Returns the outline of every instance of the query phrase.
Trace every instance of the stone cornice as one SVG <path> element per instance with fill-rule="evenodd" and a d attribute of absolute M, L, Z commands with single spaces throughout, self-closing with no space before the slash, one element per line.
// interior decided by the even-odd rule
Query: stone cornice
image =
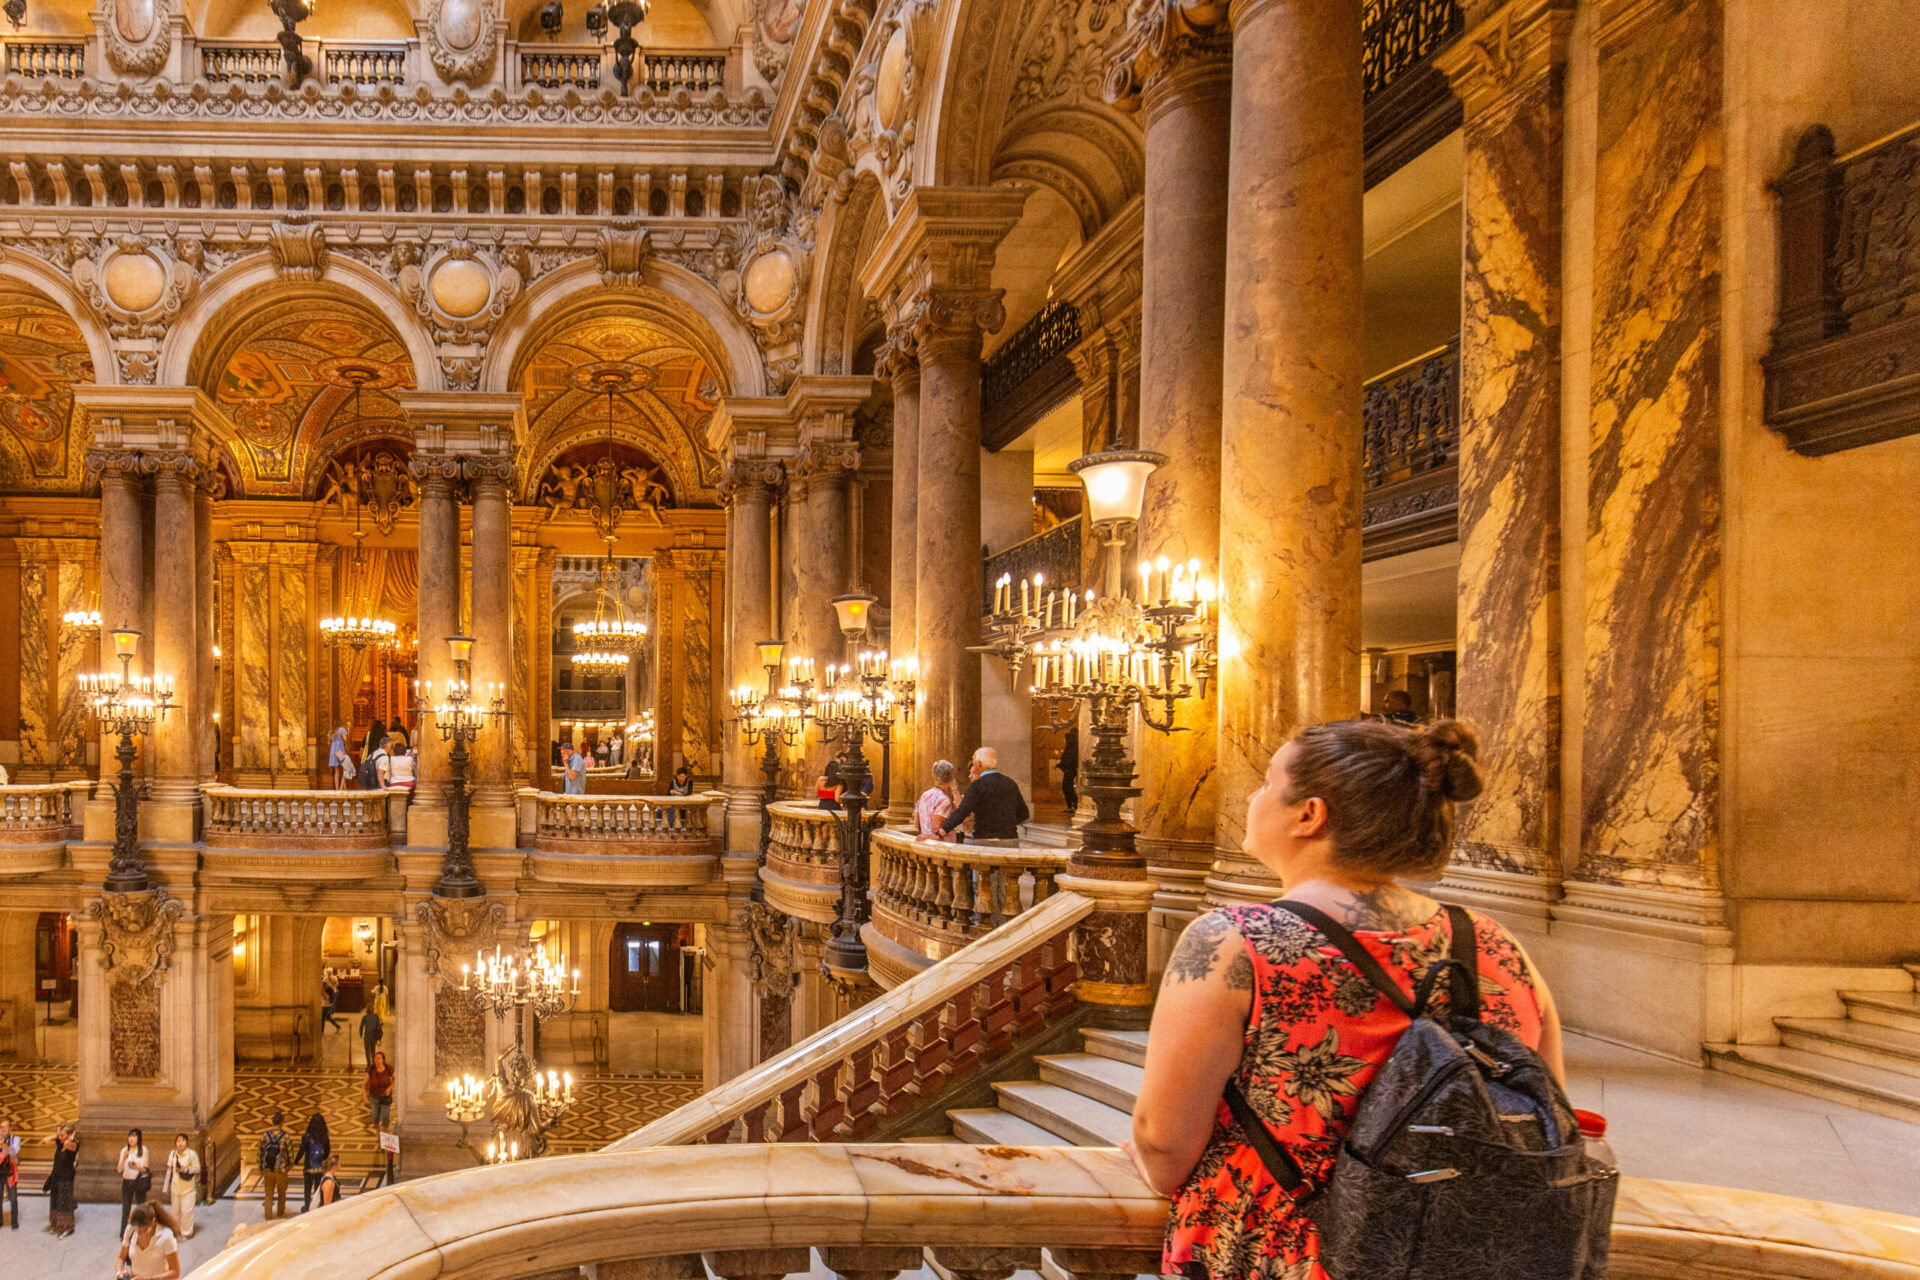
<path fill-rule="evenodd" d="M 840 414 L 846 418 L 846 429 L 839 438 L 851 438 L 851 414 L 875 391 L 876 380 L 870 375 L 804 375 L 796 378 L 782 397 L 727 397 L 717 406 L 708 428 L 707 444 L 718 456 L 732 460 L 795 459 L 804 441 L 822 437 L 817 429 L 802 424 L 826 414 Z"/>
<path fill-rule="evenodd" d="M 524 397 L 516 393 L 448 392 L 397 390 L 390 393 L 413 426 L 419 451 L 467 457 L 492 454 L 510 455 L 515 441 L 523 437 L 526 430 Z"/>
<path fill-rule="evenodd" d="M 887 310 L 897 316 L 934 291 L 990 290 L 993 261 L 999 243 L 1018 221 L 1029 190 L 1018 187 L 970 188 L 920 188 L 910 193 L 862 269 L 860 284 L 867 297 L 892 300 Z"/>
<path fill-rule="evenodd" d="M 1574 13 L 1572 0 L 1509 0 L 1461 38 L 1435 55 L 1433 64 L 1447 75 L 1469 122 L 1490 110 L 1516 91 L 1531 84 L 1565 62 Z"/>
<path fill-rule="evenodd" d="M 1091 330 L 1140 305 L 1142 285 L 1141 257 L 1144 233 L 1144 200 L 1137 195 L 1060 266 L 1053 278 L 1053 295 L 1072 304 L 1080 313 L 1083 331 Z"/>
<path fill-rule="evenodd" d="M 140 452 L 187 452 L 203 457 L 213 437 L 232 435 L 232 426 L 212 399 L 196 387 L 153 387 L 110 385 L 79 385 L 74 388 L 75 407 L 86 414 L 93 427 L 92 438 L 95 449 Z"/>

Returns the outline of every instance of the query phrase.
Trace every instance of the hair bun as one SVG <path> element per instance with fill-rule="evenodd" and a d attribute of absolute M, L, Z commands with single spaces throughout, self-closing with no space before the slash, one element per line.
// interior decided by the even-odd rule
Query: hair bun
<path fill-rule="evenodd" d="M 1471 728 L 1459 720 L 1441 719 L 1416 731 L 1413 750 L 1422 772 L 1423 781 L 1450 801 L 1469 801 L 1482 793 L 1484 785 L 1477 761 L 1479 747 L 1477 737 Z"/>

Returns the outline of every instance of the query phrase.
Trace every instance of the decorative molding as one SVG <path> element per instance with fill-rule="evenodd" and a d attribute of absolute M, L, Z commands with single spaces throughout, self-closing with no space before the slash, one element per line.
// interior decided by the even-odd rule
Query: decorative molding
<path fill-rule="evenodd" d="M 324 227 L 315 221 L 299 218 L 272 223 L 268 229 L 269 252 L 276 270 L 282 279 L 311 282 L 319 280 L 325 270 L 328 252 Z"/>
<path fill-rule="evenodd" d="M 103 966 L 111 983 L 117 986 L 139 986 L 168 973 L 174 946 L 173 928 L 185 912 L 184 903 L 169 896 L 163 887 L 131 893 L 106 892 L 86 904 L 85 913 L 100 925 Z"/>
<path fill-rule="evenodd" d="M 169 0 L 103 0 L 98 28 L 101 34 L 102 48 L 110 67 L 123 75 L 137 77 L 152 76 L 164 66 L 171 50 L 171 28 L 172 6 Z"/>
<path fill-rule="evenodd" d="M 493 68 L 497 45 L 497 29 L 501 24 L 488 0 L 432 0 L 423 34 L 430 61 L 443 80 L 450 84 L 464 82 L 478 85 L 486 80 Z"/>
<path fill-rule="evenodd" d="M 487 950 L 504 942 L 502 935 L 510 922 L 510 911 L 504 902 L 489 898 L 452 899 L 431 897 L 415 905 L 414 916 L 424 933 L 423 948 L 426 975 L 437 989 L 441 980 L 440 962 L 443 953 Z"/>

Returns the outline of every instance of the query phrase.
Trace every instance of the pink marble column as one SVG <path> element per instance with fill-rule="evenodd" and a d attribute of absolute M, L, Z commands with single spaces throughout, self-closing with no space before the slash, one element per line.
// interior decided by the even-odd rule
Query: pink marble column
<path fill-rule="evenodd" d="M 1218 826 L 1210 895 L 1223 900 L 1267 900 L 1278 884 L 1241 850 L 1248 798 L 1261 784 L 1270 757 L 1299 726 L 1357 715 L 1359 707 L 1362 450 L 1361 276 L 1363 137 L 1359 0 L 1239 0 L 1230 7 L 1234 52 L 1223 376 L 1221 527 L 1233 531 L 1222 543 Z"/>
<path fill-rule="evenodd" d="M 437 695 L 445 690 L 455 673 L 444 637 L 460 632 L 460 577 L 459 516 L 455 490 L 461 474 L 460 460 L 445 454 L 416 453 L 410 465 L 419 488 L 419 542 L 418 595 L 419 679 L 423 686 L 430 682 Z M 422 722 L 418 736 L 417 785 L 411 808 L 428 815 L 444 839 L 446 800 L 443 787 L 450 778 L 447 748 L 436 729 Z M 409 842 L 419 844 L 410 829 Z"/>
<path fill-rule="evenodd" d="M 745 686 L 764 693 L 767 677 L 756 646 L 762 640 L 779 638 L 771 612 L 771 508 L 785 471 L 780 462 L 761 459 L 732 462 L 721 487 L 728 511 L 726 601 L 726 657 L 722 669 L 726 671 L 730 689 Z M 753 818 L 729 825 L 730 849 L 757 849 L 759 824 L 757 815 L 764 780 L 760 771 L 763 749 L 749 745 L 737 724 L 727 726 L 724 771 L 727 790 L 738 799 L 728 809 Z"/>
<path fill-rule="evenodd" d="M 999 290 L 935 288 L 929 292 L 917 328 L 920 380 L 918 424 L 915 589 L 916 640 L 920 662 L 920 705 L 914 730 L 916 758 L 929 762 L 943 758 L 963 763 L 981 742 L 980 657 L 967 649 L 979 642 L 982 591 L 980 488 L 982 341 L 1005 320 Z"/>
<path fill-rule="evenodd" d="M 100 475 L 100 608 L 102 624 L 99 648 L 101 670 L 120 673 L 110 632 L 121 627 L 144 629 L 147 610 L 145 574 L 145 536 L 142 503 L 142 477 L 138 456 L 131 451 L 98 449 L 89 452 L 88 464 Z M 136 676 L 152 671 L 152 635 L 143 635 L 130 670 Z M 103 778 L 117 768 L 112 756 L 119 743 L 103 734 L 100 749 L 100 768 Z M 134 766 L 136 775 L 143 773 L 150 758 L 145 741 L 135 738 L 139 753 Z"/>
<path fill-rule="evenodd" d="M 918 465 L 920 399 L 920 374 L 910 326 L 895 326 L 883 359 L 893 387 L 893 422 L 889 609 L 891 616 L 891 650 L 898 658 L 912 658 L 919 652 L 917 615 Z M 892 756 L 892 804 L 887 818 L 890 824 L 909 820 L 915 796 L 927 783 L 915 746 L 913 726 L 905 726 L 897 733 Z"/>
<path fill-rule="evenodd" d="M 173 677 L 175 710 L 157 722 L 151 737 L 156 761 L 152 797 L 163 806 L 182 806 L 198 811 L 198 754 L 195 739 L 198 726 L 193 712 L 200 707 L 198 653 L 205 639 L 196 605 L 200 595 L 197 579 L 200 557 L 195 543 L 196 521 L 195 502 L 200 466 L 186 453 L 147 454 L 145 466 L 153 475 L 154 493 L 153 587 L 156 601 L 151 649 L 153 671 Z M 192 813 L 187 814 L 183 832 L 175 828 L 165 834 L 191 841 L 194 837 Z"/>
<path fill-rule="evenodd" d="M 799 655 L 813 658 L 823 687 L 828 665 L 847 662 L 847 649 L 832 600 L 847 593 L 851 482 L 858 464 L 858 447 L 847 441 L 816 441 L 804 446 L 796 472 L 795 489 L 800 517 L 795 559 L 797 637 Z M 810 734 L 806 753 L 813 771 L 823 767 L 830 749 Z M 811 784 L 811 775 L 802 784 Z"/>
<path fill-rule="evenodd" d="M 1221 414 L 1232 50 L 1226 31 L 1195 25 L 1176 9 L 1155 39 L 1126 69 L 1145 73 L 1141 95 L 1146 137 L 1142 286 L 1139 448 L 1163 453 L 1168 461 L 1149 478 L 1137 541 L 1139 558 L 1199 559 L 1210 576 L 1217 570 L 1220 552 Z M 1141 797 L 1134 803 L 1138 842 L 1166 901 L 1178 901 L 1176 928 L 1199 909 L 1204 879 L 1213 861 L 1217 797 L 1215 693 L 1179 704 L 1173 733 L 1144 732 L 1137 736 Z"/>
<path fill-rule="evenodd" d="M 477 697 L 485 699 L 488 687 L 498 685 L 506 698 L 510 689 L 514 638 L 512 624 L 512 509 L 508 491 L 514 468 L 509 456 L 466 457 L 463 465 L 472 493 L 471 613 L 474 644 L 470 678 Z M 492 809 L 512 808 L 512 768 L 507 723 L 485 725 L 474 745 L 475 805 Z"/>

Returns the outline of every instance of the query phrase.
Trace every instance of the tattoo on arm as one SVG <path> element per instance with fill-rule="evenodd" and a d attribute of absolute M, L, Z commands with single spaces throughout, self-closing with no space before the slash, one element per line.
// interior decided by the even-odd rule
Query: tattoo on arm
<path fill-rule="evenodd" d="M 1242 952 L 1230 962 L 1224 976 L 1225 983 L 1229 990 L 1244 992 L 1252 992 L 1255 975 L 1253 964 L 1248 955 Z"/>
<path fill-rule="evenodd" d="M 1169 959 L 1163 978 L 1167 982 L 1202 981 L 1211 974 L 1215 966 L 1217 950 L 1231 926 L 1224 917 L 1209 913 L 1194 920 L 1183 933 Z"/>
<path fill-rule="evenodd" d="M 1353 930 L 1392 931 L 1420 922 L 1424 917 L 1419 896 L 1396 884 L 1388 883 L 1370 891 L 1353 894 L 1351 900 L 1337 908 L 1341 923 Z"/>

